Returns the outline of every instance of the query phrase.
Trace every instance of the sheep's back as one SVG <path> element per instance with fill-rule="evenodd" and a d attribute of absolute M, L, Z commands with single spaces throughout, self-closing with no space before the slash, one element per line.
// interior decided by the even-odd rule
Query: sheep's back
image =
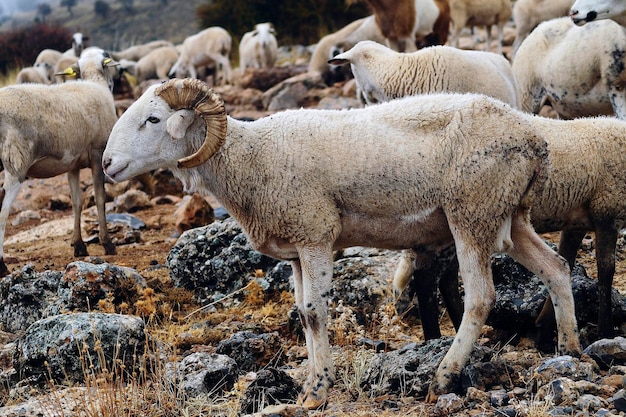
<path fill-rule="evenodd" d="M 623 224 L 626 219 L 626 173 L 623 166 L 626 161 L 626 122 L 611 118 L 587 118 L 565 121 L 537 117 L 534 123 L 546 139 L 550 153 L 546 184 L 533 207 L 531 214 L 535 227 L 541 232 L 560 230 L 574 218 L 583 218 L 582 213 L 593 212 L 596 220 L 611 219 L 617 218 Z M 592 225 L 588 224 L 586 228 L 591 229 Z"/>
<path fill-rule="evenodd" d="M 490 217 L 504 218 L 523 202 L 523 197 L 537 169 L 545 163 L 546 145 L 522 114 L 499 102 L 477 95 L 433 95 L 402 99 L 360 110 L 340 111 L 306 110 L 284 112 L 250 123 L 233 123 L 225 146 L 231 159 L 230 166 L 216 168 L 216 173 L 228 172 L 228 181 L 214 183 L 209 188 L 217 195 L 229 193 L 229 184 L 237 184 L 239 201 L 228 210 L 246 210 L 239 218 L 254 213 L 253 224 L 275 223 L 276 213 L 285 222 L 300 222 L 303 214 L 311 211 L 310 201 L 319 202 L 311 216 L 336 217 L 338 205 L 342 211 L 366 213 L 373 218 L 393 216 L 397 213 L 420 213 L 435 207 L 441 208 L 470 227 L 471 219 Z M 476 190 L 480 190 L 480 202 L 476 201 Z M 245 160 L 246 170 L 237 168 Z M 243 136 L 248 139 L 237 145 Z M 254 178 L 247 177 L 253 171 Z"/>

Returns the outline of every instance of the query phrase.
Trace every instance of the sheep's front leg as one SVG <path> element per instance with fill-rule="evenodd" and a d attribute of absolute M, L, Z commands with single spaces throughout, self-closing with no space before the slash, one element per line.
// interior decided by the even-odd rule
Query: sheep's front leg
<path fill-rule="evenodd" d="M 440 394 L 452 391 L 456 388 L 462 368 L 466 363 L 470 355 L 474 343 L 477 339 L 495 302 L 496 297 L 495 288 L 493 283 L 490 262 L 490 253 L 480 247 L 472 240 L 466 240 L 453 231 L 455 239 L 459 268 L 465 291 L 464 313 L 456 336 L 449 350 L 444 357 L 436 372 L 435 377 L 430 386 L 426 401 L 434 402 Z"/>
<path fill-rule="evenodd" d="M 19 181 L 18 177 L 11 175 L 5 168 L 5 176 L 2 193 L 2 205 L 0 211 L 0 276 L 6 276 L 9 272 L 4 260 L 4 245 L 6 226 L 10 212 L 11 205 L 17 196 L 21 186 L 22 182 Z"/>
<path fill-rule="evenodd" d="M 73 233 L 71 243 L 74 248 L 74 257 L 88 256 L 86 246 L 82 239 L 81 223 L 82 199 L 82 190 L 80 189 L 79 174 L 79 170 L 68 171 L 68 181 L 70 188 L 70 192 L 74 221 Z"/>
<path fill-rule="evenodd" d="M 328 308 L 328 298 L 331 285 L 333 268 L 332 261 L 332 251 L 330 246 L 298 248 L 300 262 L 292 261 L 293 269 L 294 289 L 297 309 L 304 328 L 307 348 L 309 373 L 297 402 L 307 409 L 314 409 L 324 405 L 327 401 L 329 388 L 334 384 L 334 368 L 330 352 L 327 328 Z"/>
<path fill-rule="evenodd" d="M 562 354 L 566 354 L 579 357 L 582 353 L 579 340 L 570 277 L 570 270 L 565 259 L 551 249 L 535 232 L 528 219 L 527 212 L 514 214 L 512 222 L 511 235 L 513 246 L 507 252 L 518 262 L 534 273 L 539 276 L 549 291 L 554 307 L 558 333 L 558 351 Z"/>
<path fill-rule="evenodd" d="M 104 186 L 104 173 L 102 167 L 102 151 L 94 151 L 92 155 L 92 168 L 91 166 L 95 198 L 98 217 L 99 229 L 99 236 L 100 242 L 104 249 L 106 255 L 116 255 L 116 248 L 109 236 L 106 219 L 106 210 L 105 208 L 106 198 Z"/>

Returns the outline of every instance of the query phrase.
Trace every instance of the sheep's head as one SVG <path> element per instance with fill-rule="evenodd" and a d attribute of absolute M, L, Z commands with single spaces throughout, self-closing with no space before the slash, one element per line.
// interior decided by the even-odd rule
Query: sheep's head
<path fill-rule="evenodd" d="M 201 81 L 196 79 L 174 79 L 166 82 L 155 90 L 155 95 L 161 97 L 173 110 L 188 109 L 193 110 L 195 114 L 206 122 L 207 127 L 205 140 L 201 147 L 193 154 L 178 161 L 178 168 L 190 168 L 200 165 L 213 155 L 222 144 L 226 134 L 227 120 L 223 101 L 218 94 Z M 168 129 L 179 130 L 181 126 L 176 126 L 168 120 Z"/>
<path fill-rule="evenodd" d="M 202 81 L 194 79 L 172 79 L 160 85 L 153 85 L 134 103 L 122 115 L 112 129 L 103 158 L 103 166 L 107 174 L 115 181 L 120 181 L 160 167 L 171 169 L 188 168 L 200 165 L 212 156 L 221 146 L 226 135 L 227 119 L 223 102 L 219 96 Z M 201 127 L 206 124 L 206 132 Z"/>
<path fill-rule="evenodd" d="M 626 24 L 626 3 L 622 0 L 576 0 L 570 11 L 570 16 L 573 22 L 578 25 L 583 25 L 586 23 L 597 20 L 610 19 L 614 20 L 623 25 Z"/>

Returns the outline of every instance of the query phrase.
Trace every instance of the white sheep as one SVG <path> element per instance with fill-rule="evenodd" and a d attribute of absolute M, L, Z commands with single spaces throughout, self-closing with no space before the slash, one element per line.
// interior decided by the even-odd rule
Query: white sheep
<path fill-rule="evenodd" d="M 375 17 L 372 15 L 354 21 L 337 31 L 321 38 L 316 45 L 308 65 L 307 72 L 311 74 L 319 74 L 321 78 L 327 85 L 331 85 L 336 82 L 345 80 L 347 77 L 341 66 L 329 65 L 328 61 L 338 54 L 353 47 L 358 42 L 364 40 L 372 40 L 380 43 L 384 43 L 385 39 L 375 21 Z"/>
<path fill-rule="evenodd" d="M 621 26 L 626 27 L 626 2 L 622 0 L 576 0 L 572 6 L 570 13 L 570 16 L 576 25 L 581 25 L 593 21 L 610 19 L 620 24 Z"/>
<path fill-rule="evenodd" d="M 104 171 L 113 181 L 121 181 L 160 167 L 170 169 L 189 190 L 210 191 L 242 226 L 256 250 L 276 258 L 292 261 L 296 305 L 306 333 L 309 373 L 298 403 L 313 409 L 325 403 L 335 375 L 327 335 L 327 305 L 333 272 L 333 249 L 358 245 L 398 249 L 455 242 L 466 293 L 464 316 L 457 337 L 440 364 L 429 390 L 429 402 L 455 386 L 496 297 L 490 270 L 490 255 L 497 251 L 505 251 L 543 278 L 555 302 L 559 327 L 559 352 L 580 355 L 580 349 L 567 264 L 535 233 L 529 222 L 529 192 L 543 182 L 541 173 L 548 163 L 546 146 L 524 114 L 499 101 L 482 95 L 426 95 L 409 97 L 361 109 L 345 110 L 320 110 L 304 109 L 281 112 L 252 122 L 241 122 L 226 115 L 222 99 L 204 83 L 194 79 L 175 79 L 149 89 L 120 118 L 112 130 L 103 158 Z"/>
<path fill-rule="evenodd" d="M 159 48 L 166 47 L 172 47 L 174 46 L 172 42 L 165 40 L 155 40 L 143 44 L 135 45 L 129 47 L 121 51 L 117 51 L 111 52 L 112 57 L 118 62 L 124 59 L 131 61 L 138 61 L 152 51 Z"/>
<path fill-rule="evenodd" d="M 227 84 L 232 82 L 231 66 L 229 60 L 232 44 L 232 37 L 226 30 L 220 27 L 210 27 L 188 37 L 183 42 L 180 52 L 179 58 L 170 70 L 169 76 L 198 78 L 198 70 L 204 67 L 211 66 L 215 66 L 215 85 Z"/>
<path fill-rule="evenodd" d="M 516 35 L 513 45 L 510 59 L 514 59 L 515 54 L 523 41 L 534 28 L 540 23 L 544 21 L 559 17 L 568 16 L 569 12 L 574 0 L 516 0 L 513 6 L 512 14 L 515 27 Z"/>
<path fill-rule="evenodd" d="M 570 18 L 564 17 L 543 22 L 532 32 L 519 47 L 512 65 L 514 74 L 519 86 L 523 110 L 537 114 L 544 104 L 549 104 L 561 118 L 569 119 L 578 117 L 615 114 L 618 118 L 626 120 L 626 57 L 623 52 L 626 48 L 626 29 L 612 20 L 603 20 L 579 27 L 574 24 Z"/>
<path fill-rule="evenodd" d="M 11 206 L 26 178 L 47 178 L 68 172 L 74 218 L 74 229 L 71 243 L 74 247 L 74 256 L 86 256 L 88 252 L 81 236 L 82 193 L 79 182 L 79 169 L 90 167 L 92 171 L 99 225 L 99 238 L 107 254 L 115 254 L 116 250 L 109 236 L 106 225 L 105 210 L 104 176 L 101 165 L 102 154 L 110 131 L 116 120 L 113 96 L 109 88 L 109 66 L 115 64 L 104 51 L 93 51 L 82 56 L 78 62 L 82 80 L 51 85 L 23 84 L 0 88 L 0 160 L 5 173 L 0 214 L 0 275 L 6 275 L 8 270 L 4 261 L 4 240 L 7 221 Z"/>
<path fill-rule="evenodd" d="M 27 83 L 50 84 L 52 83 L 52 80 L 48 78 L 50 74 L 47 68 L 47 64 L 43 64 L 39 66 L 34 66 L 26 67 L 22 68 L 17 74 L 15 83 L 18 84 Z"/>
<path fill-rule="evenodd" d="M 175 47 L 171 46 L 166 46 L 154 49 L 137 61 L 134 74 L 136 77 L 138 84 L 148 79 L 168 79 L 168 73 L 171 68 L 178 59 L 179 55 Z"/>
<path fill-rule="evenodd" d="M 485 50 L 490 50 L 491 46 L 491 27 L 495 25 L 497 29 L 497 53 L 501 54 L 504 30 L 504 26 L 509 20 L 512 14 L 512 6 L 510 0 L 449 0 L 451 12 L 451 18 L 453 26 L 449 41 L 451 45 L 458 48 L 460 35 L 464 27 L 469 26 L 485 26 L 487 36 Z"/>
<path fill-rule="evenodd" d="M 533 226 L 538 233 L 562 231 L 559 244 L 559 252 L 573 268 L 581 241 L 589 230 L 595 232 L 595 246 L 598 280 L 598 338 L 614 338 L 611 291 L 615 267 L 615 252 L 619 229 L 623 229 L 626 218 L 626 122 L 613 118 L 582 118 L 565 121 L 535 116 L 531 121 L 548 145 L 550 160 L 546 173 L 547 180 L 534 199 L 530 213 Z M 422 261 L 423 253 L 416 260 L 418 264 L 412 265 L 414 255 L 405 251 L 397 268 L 394 280 L 394 288 L 400 292 L 408 283 L 412 275 L 425 286 L 430 282 L 433 290 L 437 285 L 431 281 L 437 278 L 425 274 L 432 266 Z M 553 314 L 551 301 L 547 300 L 537 322 L 540 332 L 537 344 L 544 350 L 553 350 Z M 448 293 L 458 289 L 458 277 L 454 275 L 445 275 L 440 287 L 446 288 Z M 439 333 L 438 323 L 434 320 L 424 324 L 424 333 L 432 335 Z M 439 310 L 436 302 L 424 306 L 420 297 L 420 315 Z M 434 262 L 451 263 L 454 259 L 438 259 Z M 456 311 L 458 306 L 445 305 Z M 431 258 L 437 258 L 437 254 L 431 253 Z"/>
<path fill-rule="evenodd" d="M 63 56 L 70 57 L 80 57 L 82 52 L 85 48 L 85 44 L 89 39 L 89 37 L 85 36 L 81 32 L 77 32 L 72 34 L 72 47 L 64 52 L 63 51 Z"/>
<path fill-rule="evenodd" d="M 45 68 L 48 72 L 47 78 L 53 83 L 55 82 L 56 64 L 63 56 L 62 52 L 52 49 L 44 49 L 39 53 L 34 62 L 33 66 L 37 67 L 41 67 Z"/>
<path fill-rule="evenodd" d="M 464 93 L 469 92 L 485 94 L 508 103 L 516 108 L 520 108 L 519 93 L 509 61 L 501 55 L 489 52 L 462 50 L 448 46 L 433 46 L 411 53 L 399 53 L 378 43 L 370 41 L 362 41 L 346 52 L 338 55 L 328 62 L 335 65 L 350 64 L 359 93 L 363 95 L 367 104 L 382 102 L 409 95 L 448 92 Z"/>
<path fill-rule="evenodd" d="M 239 47 L 240 68 L 243 72 L 248 68 L 273 68 L 277 58 L 277 50 L 278 46 L 275 34 L 275 29 L 271 23 L 260 23 L 255 25 L 254 31 L 245 33 L 242 38 Z"/>

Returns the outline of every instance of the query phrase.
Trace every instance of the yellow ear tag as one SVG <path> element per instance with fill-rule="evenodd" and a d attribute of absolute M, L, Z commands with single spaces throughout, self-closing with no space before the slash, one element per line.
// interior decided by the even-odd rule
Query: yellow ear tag
<path fill-rule="evenodd" d="M 68 68 L 64 70 L 61 74 L 69 76 L 78 76 L 72 67 L 68 67 Z"/>
<path fill-rule="evenodd" d="M 110 58 L 105 58 L 103 61 L 103 65 L 107 65 L 113 60 Z"/>

